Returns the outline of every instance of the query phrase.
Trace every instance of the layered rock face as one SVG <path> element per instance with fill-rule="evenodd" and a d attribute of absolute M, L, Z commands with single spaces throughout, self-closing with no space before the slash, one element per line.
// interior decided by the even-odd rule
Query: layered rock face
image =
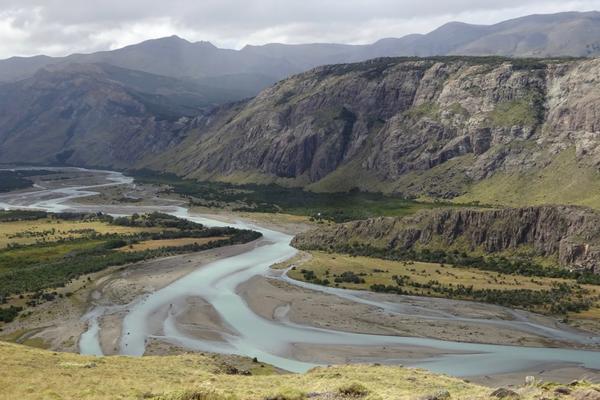
<path fill-rule="evenodd" d="M 404 250 L 416 247 L 434 249 L 441 248 L 460 249 L 466 251 L 482 251 L 489 254 L 525 250 L 532 255 L 553 258 L 563 267 L 586 270 L 600 273 L 600 214 L 586 208 L 562 206 L 541 206 L 537 207 L 481 210 L 477 209 L 447 209 L 423 211 L 414 216 L 401 218 L 385 217 L 347 223 L 321 228 L 298 235 L 291 244 L 302 249 L 317 249 L 326 250 L 332 247 L 355 244 L 369 244 L 378 248 Z"/>
<path fill-rule="evenodd" d="M 597 165 L 600 160 L 600 60 L 544 61 L 513 61 L 494 58 L 458 58 L 428 59 L 380 59 L 361 63 L 320 67 L 280 82 L 250 101 L 223 109 L 199 121 L 200 128 L 191 130 L 181 146 L 150 166 L 197 178 L 230 178 L 240 174 L 255 174 L 255 180 L 285 180 L 299 185 L 341 190 L 359 187 L 366 189 L 450 198 L 463 192 L 466 185 L 486 178 L 499 171 L 523 171 L 549 164 L 555 155 L 566 149 L 576 148 L 578 161 L 586 165 Z M 433 179 L 413 179 L 415 175 L 426 176 L 429 172 Z M 443 184 L 452 180 L 454 185 Z"/>

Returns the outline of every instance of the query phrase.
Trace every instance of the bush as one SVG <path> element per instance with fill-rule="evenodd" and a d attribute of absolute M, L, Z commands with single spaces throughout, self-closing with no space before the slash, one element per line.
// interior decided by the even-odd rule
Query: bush
<path fill-rule="evenodd" d="M 264 400 L 303 400 L 307 397 L 305 393 L 295 389 L 286 389 L 276 394 L 267 396 Z"/>
<path fill-rule="evenodd" d="M 198 389 L 200 390 L 189 390 L 151 397 L 149 399 L 156 400 L 237 400 L 237 396 L 223 394 L 210 390 Z"/>
<path fill-rule="evenodd" d="M 344 385 L 338 388 L 338 392 L 344 396 L 349 397 L 363 397 L 367 395 L 369 391 L 365 386 L 359 383 L 352 383 L 350 384 Z"/>
<path fill-rule="evenodd" d="M 342 282 L 357 284 L 361 284 L 365 283 L 365 280 L 351 271 L 345 271 L 333 280 L 337 283 L 344 283 Z"/>
<path fill-rule="evenodd" d="M 22 310 L 22 307 L 19 307 L 11 306 L 7 308 L 0 308 L 0 322 L 3 322 L 8 323 L 13 321 L 19 314 Z"/>

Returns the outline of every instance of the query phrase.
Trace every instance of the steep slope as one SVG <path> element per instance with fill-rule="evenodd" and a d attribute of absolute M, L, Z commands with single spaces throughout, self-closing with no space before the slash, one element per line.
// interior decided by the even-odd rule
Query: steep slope
<path fill-rule="evenodd" d="M 73 399 L 144 399 L 167 400 L 206 399 L 216 400 L 255 399 L 303 399 L 308 397 L 318 399 L 405 399 L 428 398 L 477 399 L 500 398 L 491 395 L 495 390 L 459 379 L 433 374 L 422 370 L 388 366 L 363 365 L 316 368 L 304 374 L 275 375 L 269 367 L 260 368 L 260 363 L 247 362 L 252 368 L 252 376 L 243 376 L 227 373 L 227 366 L 216 357 L 199 354 L 188 354 L 177 356 L 147 357 L 94 357 L 52 352 L 0 342 L 0 350 L 6 370 L 0 379 L 3 389 L 0 393 L 0 399 L 33 399 L 50 398 Z M 497 392 L 518 395 L 524 400 L 553 396 L 553 392 L 560 384 L 542 383 Z M 582 381 L 573 383 L 561 399 L 593 399 L 598 387 Z"/>
<path fill-rule="evenodd" d="M 150 156 L 179 141 L 179 132 L 185 127 L 186 115 L 197 115 L 201 106 L 207 102 L 201 95 L 190 90 L 176 90 L 184 84 L 171 79 L 110 67 L 106 69 L 101 65 L 73 65 L 55 70 L 42 70 L 33 77 L 19 82 L 0 86 L 0 162 L 34 163 L 63 163 L 79 165 L 114 166 L 128 166 L 145 156 Z M 120 82 L 123 78 L 135 84 L 126 86 Z"/>
<path fill-rule="evenodd" d="M 285 183 L 320 190 L 338 191 L 354 188 L 400 193 L 406 196 L 424 196 L 450 198 L 471 193 L 484 183 L 501 176 L 532 177 L 521 181 L 520 186 L 531 185 L 561 157 L 568 158 L 570 169 L 561 172 L 568 176 L 575 170 L 585 179 L 584 186 L 599 180 L 596 167 L 600 159 L 598 135 L 600 131 L 600 92 L 596 91 L 600 74 L 600 60 L 545 61 L 509 60 L 494 58 L 434 58 L 430 59 L 380 59 L 361 63 L 321 67 L 278 83 L 250 101 L 223 108 L 198 121 L 199 128 L 190 132 L 180 147 L 147 165 L 193 178 Z M 585 201 L 596 205 L 600 197 L 589 186 Z M 538 190 L 562 191 L 559 181 Z M 579 192 L 575 202 L 584 200 Z"/>
<path fill-rule="evenodd" d="M 600 213 L 585 208 L 558 206 L 541 206 L 516 209 L 449 209 L 422 211 L 414 216 L 401 218 L 386 217 L 329 226 L 300 234 L 293 239 L 293 245 L 299 248 L 324 250 L 340 248 L 345 246 L 368 245 L 381 249 L 392 250 L 426 249 L 433 250 L 453 250 L 489 254 L 521 254 L 530 257 L 546 257 L 564 267 L 600 273 Z"/>

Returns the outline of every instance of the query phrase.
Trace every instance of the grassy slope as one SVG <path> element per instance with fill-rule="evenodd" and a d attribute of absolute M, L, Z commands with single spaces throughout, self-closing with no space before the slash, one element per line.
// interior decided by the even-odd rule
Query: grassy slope
<path fill-rule="evenodd" d="M 211 356 L 189 355 L 138 358 L 118 357 L 100 358 L 63 353 L 57 353 L 0 342 L 0 353 L 2 357 L 3 372 L 0 376 L 0 400 L 25 399 L 87 399 L 91 400 L 110 399 L 169 399 L 192 400 L 233 398 L 240 399 L 262 399 L 280 394 L 282 400 L 302 399 L 308 393 L 339 393 L 339 388 L 359 381 L 369 392 L 363 399 L 413 399 L 434 393 L 441 389 L 449 391 L 452 399 L 487 399 L 492 390 L 457 379 L 444 376 L 439 376 L 420 370 L 381 366 L 352 366 L 317 368 L 306 374 L 288 375 L 263 375 L 243 376 L 218 373 L 219 365 Z M 549 388 L 534 387 L 523 389 L 523 399 L 538 398 L 553 389 Z M 339 395 L 326 398 L 361 398 Z M 214 397 L 201 396 L 205 393 L 217 393 Z M 581 391 L 594 389 L 582 385 Z"/>
<path fill-rule="evenodd" d="M 511 206 L 518 206 L 544 204 L 569 204 L 587 206 L 600 210 L 600 173 L 594 168 L 578 164 L 576 161 L 574 148 L 570 148 L 557 155 L 549 165 L 540 170 L 525 174 L 516 174 L 498 173 L 491 177 L 475 184 L 470 188 L 468 193 L 455 199 L 458 202 L 479 201 L 486 204 L 495 204 Z"/>

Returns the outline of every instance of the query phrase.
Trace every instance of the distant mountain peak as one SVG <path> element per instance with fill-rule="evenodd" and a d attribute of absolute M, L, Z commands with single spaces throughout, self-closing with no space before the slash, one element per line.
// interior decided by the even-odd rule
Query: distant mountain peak
<path fill-rule="evenodd" d="M 63 65 L 70 62 L 85 63 L 103 63 L 139 71 L 181 79 L 229 79 L 223 76 L 253 76 L 250 86 L 258 81 L 271 83 L 295 73 L 299 73 L 321 65 L 355 62 L 381 57 L 409 56 L 460 55 L 470 56 L 493 55 L 512 57 L 556 57 L 560 56 L 589 57 L 600 57 L 600 13 L 596 11 L 525 16 L 491 25 L 478 25 L 455 21 L 447 23 L 428 33 L 407 35 L 399 38 L 384 38 L 372 44 L 358 45 L 324 43 L 302 44 L 281 44 L 247 45 L 241 50 L 221 49 L 207 41 L 190 41 L 177 35 L 153 39 L 114 50 L 87 54 L 75 54 L 65 57 L 25 57 L 0 60 L 0 82 L 14 82 L 31 76 L 38 70 L 52 64 Z"/>
<path fill-rule="evenodd" d="M 157 44 L 162 45 L 166 44 L 167 45 L 189 45 L 192 43 L 176 35 L 169 36 L 147 40 L 140 43 L 127 46 L 124 48 L 130 48 L 136 46 L 142 46 L 155 45 Z"/>
<path fill-rule="evenodd" d="M 193 43 L 195 46 L 207 48 L 214 49 L 218 49 L 218 47 L 217 47 L 209 41 L 198 41 Z"/>

